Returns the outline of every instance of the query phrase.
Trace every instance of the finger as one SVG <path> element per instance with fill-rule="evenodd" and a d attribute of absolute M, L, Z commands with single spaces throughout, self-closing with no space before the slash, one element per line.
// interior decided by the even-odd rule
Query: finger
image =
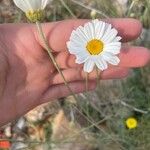
<path fill-rule="evenodd" d="M 43 30 L 49 42 L 51 49 L 53 49 L 55 51 L 61 51 L 66 50 L 66 42 L 68 41 L 72 31 L 82 24 L 83 26 L 85 22 L 90 21 L 88 20 L 83 20 L 80 19 L 76 20 L 69 20 L 57 22 L 51 23 L 47 23 L 43 24 Z M 105 21 L 108 22 L 112 24 L 118 31 L 118 35 L 122 37 L 124 42 L 136 39 L 140 34 L 142 29 L 142 25 L 141 24 L 138 20 L 132 19 L 126 18 L 128 19 L 110 19 Z M 34 26 L 34 31 L 37 41 L 43 45 L 40 41 L 39 36 L 35 27 Z"/>
<path fill-rule="evenodd" d="M 141 47 L 126 47 L 122 48 L 122 50 L 119 56 L 120 60 L 121 60 L 119 66 L 126 67 L 142 67 L 149 63 L 150 59 L 150 52 L 147 48 Z"/>
<path fill-rule="evenodd" d="M 70 96 L 70 92 L 67 87 L 63 84 L 58 84 L 60 85 L 54 85 L 54 86 L 49 88 L 49 89 L 44 95 L 41 100 L 41 104 L 42 103 L 48 102 L 51 99 L 56 99 L 68 96 L 69 94 Z M 69 86 L 74 93 L 75 94 L 80 93 L 85 91 L 85 82 L 81 81 L 77 81 L 79 82 L 73 82 L 69 83 Z M 96 83 L 94 82 L 89 82 L 88 86 L 88 90 L 92 90 L 96 87 Z"/>
<path fill-rule="evenodd" d="M 117 67 L 115 68 L 111 68 L 102 72 L 100 72 L 100 79 L 106 80 L 107 79 L 114 79 L 123 78 L 127 76 L 129 71 L 127 68 L 121 68 Z M 69 68 L 71 69 L 67 69 L 63 71 L 63 73 L 65 77 L 65 79 L 69 82 L 77 81 L 81 81 L 85 80 L 85 73 L 82 68 Z M 63 80 L 60 74 L 57 74 L 53 76 L 53 80 L 51 81 L 52 83 L 50 84 L 59 84 L 63 83 Z M 97 76 L 96 70 L 92 72 L 89 75 L 89 80 L 94 80 L 98 77 Z"/>
<path fill-rule="evenodd" d="M 150 60 L 150 51 L 147 49 L 143 47 L 129 47 L 125 46 L 127 47 L 122 47 L 121 53 L 119 55 L 120 61 L 121 59 L 119 66 L 122 67 L 141 67 L 146 65 Z M 61 52 L 56 56 L 56 60 L 58 63 L 61 69 L 64 69 L 76 67 L 81 67 L 84 65 L 79 65 L 75 63 L 75 57 L 74 55 L 70 55 L 66 50 L 65 52 Z"/>

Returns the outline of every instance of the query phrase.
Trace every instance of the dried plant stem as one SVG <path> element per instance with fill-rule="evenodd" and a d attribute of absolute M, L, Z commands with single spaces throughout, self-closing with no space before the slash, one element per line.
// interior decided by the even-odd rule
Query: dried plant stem
<path fill-rule="evenodd" d="M 72 11 L 67 5 L 64 1 L 65 0 L 60 0 L 60 1 L 62 4 L 70 14 L 73 18 L 78 18 L 76 16 Z"/>
<path fill-rule="evenodd" d="M 85 6 L 82 2 L 75 0 L 71 0 L 72 2 L 78 5 L 91 11 L 92 10 L 94 9 L 97 13 L 103 16 L 103 17 L 108 19 L 109 17 L 101 11 L 86 5 Z"/>
<path fill-rule="evenodd" d="M 62 78 L 64 82 L 64 83 L 73 97 L 77 100 L 77 99 L 75 95 L 69 86 L 68 83 L 65 78 L 61 70 L 60 70 L 59 66 L 54 57 L 52 53 L 50 47 L 49 49 L 49 45 L 42 30 L 42 26 L 41 26 L 40 22 L 36 22 L 37 27 L 40 37 L 44 44 L 45 48 L 47 51 L 50 58 L 58 72 L 62 77 Z"/>
<path fill-rule="evenodd" d="M 149 113 L 149 111 L 142 110 L 135 107 L 126 103 L 127 102 L 121 101 L 119 102 L 124 106 L 134 110 L 135 111 L 140 113 L 145 114 Z"/>

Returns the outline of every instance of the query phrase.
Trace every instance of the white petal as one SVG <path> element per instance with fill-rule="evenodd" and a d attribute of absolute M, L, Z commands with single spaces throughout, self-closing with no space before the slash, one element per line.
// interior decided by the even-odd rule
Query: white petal
<path fill-rule="evenodd" d="M 107 61 L 111 59 L 114 55 L 110 54 L 112 53 L 107 52 L 103 52 L 101 56 L 105 61 Z"/>
<path fill-rule="evenodd" d="M 89 55 L 85 54 L 76 56 L 77 57 L 76 62 L 76 63 L 81 64 L 88 60 L 89 59 Z"/>
<path fill-rule="evenodd" d="M 121 42 L 120 45 L 112 45 L 106 44 L 104 47 L 103 52 L 108 52 L 114 54 L 115 54 L 115 55 L 120 53 L 121 46 Z M 112 44 L 113 44 L 113 43 L 112 42 Z"/>
<path fill-rule="evenodd" d="M 93 32 L 93 36 L 92 34 L 93 39 L 94 39 L 98 38 L 96 37 L 100 23 L 101 22 L 97 19 L 93 20 L 92 19 Z"/>
<path fill-rule="evenodd" d="M 22 11 L 27 12 L 30 8 L 27 3 L 23 0 L 13 0 L 16 6 L 22 10 Z"/>
<path fill-rule="evenodd" d="M 86 53 L 85 52 L 87 53 L 86 49 L 85 51 L 85 46 L 84 48 L 81 44 L 81 47 L 79 44 L 79 46 L 74 43 L 70 41 L 68 42 L 67 43 L 67 47 L 70 53 L 73 54 L 77 54 L 82 52 Z"/>
<path fill-rule="evenodd" d="M 26 3 L 30 6 L 31 10 L 36 10 L 41 9 L 41 0 L 23 0 L 27 2 Z"/>
<path fill-rule="evenodd" d="M 116 46 L 121 47 L 121 42 L 114 42 L 106 44 L 106 46 Z"/>
<path fill-rule="evenodd" d="M 105 39 L 104 41 L 107 43 L 108 43 L 112 42 L 118 33 L 119 32 L 115 29 L 112 29 L 108 35 Z"/>
<path fill-rule="evenodd" d="M 120 47 L 114 47 L 116 46 L 112 47 L 113 46 L 105 48 L 104 47 L 104 51 L 107 52 L 111 53 L 115 55 L 119 54 L 120 52 Z"/>
<path fill-rule="evenodd" d="M 114 42 L 119 42 L 122 38 L 123 37 L 117 36 L 111 41 Z"/>
<path fill-rule="evenodd" d="M 101 57 L 100 56 L 98 60 L 97 58 L 96 64 L 99 69 L 102 70 L 102 71 L 107 69 L 108 67 L 108 66 L 105 60 Z"/>
<path fill-rule="evenodd" d="M 89 29 L 90 27 L 92 39 L 95 39 L 95 27 L 94 22 L 90 22 L 89 25 Z"/>
<path fill-rule="evenodd" d="M 85 72 L 88 72 L 89 73 L 93 70 L 94 66 L 94 62 L 89 59 L 84 63 L 84 68 L 83 68 Z"/>
<path fill-rule="evenodd" d="M 52 1 L 50 0 L 42 0 L 42 2 L 41 9 L 45 9 L 45 7 Z"/>
<path fill-rule="evenodd" d="M 115 56 L 110 60 L 108 62 L 113 65 L 118 65 L 120 63 L 120 59 L 116 56 Z"/>
<path fill-rule="evenodd" d="M 88 41 L 92 39 L 90 28 L 88 26 L 90 25 L 86 24 L 85 24 L 83 28 L 83 30 L 86 36 Z"/>
<path fill-rule="evenodd" d="M 108 66 L 105 60 L 101 57 L 99 57 L 96 62 L 96 66 L 101 70 L 102 70 L 102 71 L 107 69 L 108 67 Z"/>
<path fill-rule="evenodd" d="M 88 34 L 88 40 L 90 40 L 94 39 L 94 31 L 93 24 L 90 22 L 89 22 L 85 24 L 84 27 L 84 31 L 86 34 L 87 36 Z"/>
<path fill-rule="evenodd" d="M 99 55 L 93 55 L 89 54 L 90 56 L 90 60 L 94 62 L 95 64 L 96 62 L 99 57 Z"/>
<path fill-rule="evenodd" d="M 82 39 L 78 38 L 75 36 L 70 40 L 74 45 L 84 47 L 87 47 L 85 45 L 87 42 Z"/>
<path fill-rule="evenodd" d="M 17 6 L 23 11 L 25 12 L 29 11 L 33 11 L 39 9 L 41 9 L 42 3 L 42 1 L 40 0 L 14 0 L 14 2 L 16 5 Z"/>
<path fill-rule="evenodd" d="M 96 22 L 95 25 L 95 39 L 100 39 L 99 35 L 101 31 L 101 28 L 102 24 L 99 20 L 99 22 Z"/>
<path fill-rule="evenodd" d="M 100 38 L 103 40 L 107 37 L 111 30 L 112 26 L 113 25 L 105 23 L 104 33 L 102 37 Z"/>
<path fill-rule="evenodd" d="M 79 27 L 77 27 L 79 28 L 75 31 L 74 36 L 76 35 L 78 38 L 79 41 L 79 37 L 82 41 L 86 42 L 84 41 L 88 41 L 89 38 L 88 37 L 84 32 L 84 28 L 81 26 Z"/>
<path fill-rule="evenodd" d="M 83 46 L 83 42 L 84 44 L 88 42 L 87 41 L 84 36 L 84 35 L 79 34 L 76 30 L 73 30 L 70 37 L 70 41 L 76 40 L 78 43 L 82 43 Z"/>
<path fill-rule="evenodd" d="M 113 65 L 118 65 L 120 61 L 120 59 L 116 56 L 109 53 L 103 53 L 102 57 L 103 57 L 104 60 Z"/>
<path fill-rule="evenodd" d="M 100 23 L 97 23 L 95 27 L 96 33 L 95 37 L 97 38 L 95 39 L 101 39 L 105 31 L 105 29 L 106 23 L 105 23 L 101 21 L 98 22 Z"/>
<path fill-rule="evenodd" d="M 84 28 L 84 32 L 86 35 L 89 42 L 92 38 L 91 33 L 88 27 L 88 24 L 85 24 Z"/>

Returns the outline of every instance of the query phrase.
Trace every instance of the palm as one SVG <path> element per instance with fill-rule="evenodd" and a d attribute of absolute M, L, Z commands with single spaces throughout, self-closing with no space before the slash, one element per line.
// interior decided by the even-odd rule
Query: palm
<path fill-rule="evenodd" d="M 2 101 L 0 105 L 0 109 L 3 113 L 4 110 L 9 110 L 9 116 L 6 115 L 3 120 L 7 121 L 21 115 L 25 113 L 34 107 L 38 105 L 51 99 L 58 98 L 69 94 L 68 90 L 64 87 L 63 81 L 61 77 L 57 72 L 50 60 L 39 39 L 35 26 L 23 24 L 24 25 L 6 25 L 2 27 L 4 35 L 2 42 L 4 46 L 5 50 L 5 54 L 7 55 L 8 67 L 7 81 L 4 86 L 4 90 Z M 71 30 L 86 21 L 67 21 L 63 23 L 58 23 L 48 24 L 43 27 L 45 33 L 48 39 L 54 55 L 64 75 L 73 91 L 76 93 L 80 92 L 84 90 L 84 86 L 83 82 L 84 74 L 82 71 L 82 67 L 78 66 L 74 63 L 74 57 L 67 53 L 65 43 L 69 38 Z M 128 67 L 136 67 L 145 65 L 149 60 L 150 55 L 146 49 L 137 47 L 133 49 L 134 48 L 124 48 L 127 50 L 120 55 L 121 62 L 119 67 L 111 68 L 101 73 L 101 79 L 119 78 L 123 77 L 127 75 Z M 140 24 L 132 20 L 114 20 L 113 23 L 118 29 L 121 36 L 123 37 L 124 41 L 128 41 L 135 38 L 139 35 L 140 29 Z M 126 22 L 128 26 L 134 25 L 134 29 L 130 30 L 124 28 Z M 95 79 L 95 73 L 90 73 L 90 80 Z M 94 82 L 89 83 L 89 88 L 93 88 Z M 133 57 L 135 58 L 133 62 Z"/>
<path fill-rule="evenodd" d="M 10 103 L 9 110 L 12 110 L 11 114 L 14 113 L 18 113 L 18 111 L 16 112 L 13 111 L 18 107 L 19 108 L 28 108 L 23 111 L 21 110 L 20 114 L 25 113 L 23 112 L 29 110 L 37 105 L 44 94 L 50 87 L 50 80 L 54 74 L 55 70 L 53 66 L 50 62 L 48 57 L 46 53 L 43 52 L 43 48 L 39 45 L 34 36 L 32 32 L 27 28 L 25 30 L 19 31 L 17 30 L 19 29 L 12 26 L 9 26 L 5 32 L 7 39 L 3 39 L 3 43 L 8 43 L 9 41 L 9 44 L 5 44 L 6 49 L 4 50 L 8 53 L 9 73 L 7 77 L 7 83 L 5 89 L 5 93 L 3 99 L 7 99 L 7 109 Z M 14 40 L 14 34 L 17 35 Z M 14 100 L 14 104 L 12 105 L 12 100 Z M 23 36 L 18 36 L 20 35 L 25 35 Z"/>

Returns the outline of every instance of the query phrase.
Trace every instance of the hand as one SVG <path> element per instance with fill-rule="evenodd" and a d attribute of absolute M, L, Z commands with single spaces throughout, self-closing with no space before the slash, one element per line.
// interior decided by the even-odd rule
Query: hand
<path fill-rule="evenodd" d="M 44 49 L 44 45 L 39 38 L 37 31 L 36 26 L 32 24 L 4 24 L 0 26 L 0 85 L 1 83 L 0 92 L 0 126 L 24 114 L 35 107 L 41 104 L 49 101 L 54 99 L 66 96 L 70 94 L 66 87 L 65 87 L 62 79 L 60 75 L 59 75 L 51 62 L 47 53 Z M 75 93 L 83 92 L 85 89 L 84 77 L 84 73 L 82 70 L 82 65 L 75 64 L 75 58 L 67 52 L 66 44 L 73 29 L 83 24 L 88 20 L 68 20 L 59 22 L 43 24 L 43 30 L 49 42 L 49 44 L 58 63 L 62 71 L 70 86 Z M 101 72 L 101 79 L 117 79 L 125 77 L 128 73 L 128 69 L 134 67 L 141 67 L 147 64 L 150 59 L 150 55 L 149 51 L 145 48 L 141 47 L 128 47 L 123 46 L 120 56 L 121 61 L 118 67 L 110 67 L 108 70 Z M 131 19 L 114 19 L 108 21 L 119 31 L 119 35 L 122 37 L 124 42 L 130 41 L 137 38 L 140 35 L 142 27 L 139 21 Z M 96 72 L 90 73 L 89 89 L 93 89 L 95 85 Z"/>

